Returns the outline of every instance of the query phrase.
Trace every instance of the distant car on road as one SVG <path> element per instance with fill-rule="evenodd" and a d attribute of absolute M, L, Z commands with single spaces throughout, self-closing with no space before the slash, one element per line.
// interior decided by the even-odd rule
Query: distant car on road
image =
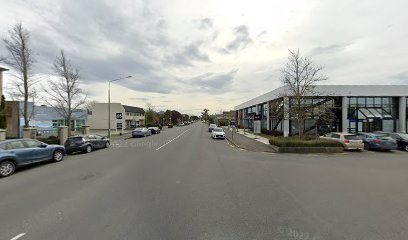
<path fill-rule="evenodd" d="M 0 177 L 6 177 L 12 175 L 18 167 L 30 164 L 39 162 L 52 160 L 56 162 L 63 160 L 65 154 L 65 150 L 63 146 L 59 145 L 49 145 L 40 141 L 31 139 L 18 139 L 16 140 L 7 140 L 0 143 Z"/>
<path fill-rule="evenodd" d="M 217 125 L 215 124 L 210 124 L 209 127 L 208 132 L 212 132 L 213 129 L 217 127 Z"/>
<path fill-rule="evenodd" d="M 66 151 L 67 154 L 70 154 L 74 152 L 82 152 L 89 153 L 96 149 L 104 148 L 108 148 L 110 145 L 110 139 L 106 137 L 104 137 L 97 135 L 77 135 L 79 136 L 74 136 L 70 137 L 66 140 L 64 144 Z"/>
<path fill-rule="evenodd" d="M 159 127 L 149 127 L 148 130 L 153 134 L 159 134 L 161 131 Z"/>
<path fill-rule="evenodd" d="M 152 134 L 150 130 L 146 128 L 137 128 L 132 131 L 132 137 L 142 137 L 151 136 Z"/>
<path fill-rule="evenodd" d="M 320 137 L 320 138 L 334 140 L 340 142 L 343 146 L 345 150 L 362 150 L 364 149 L 364 145 L 363 140 L 360 139 L 357 135 L 353 134 L 337 132 L 332 132 L 325 135 Z"/>
<path fill-rule="evenodd" d="M 391 137 L 384 135 L 386 134 L 370 133 L 358 133 L 359 138 L 363 140 L 365 150 L 386 150 L 388 151 L 397 149 L 397 142 Z"/>
<path fill-rule="evenodd" d="M 395 140 L 396 140 L 398 148 L 399 149 L 403 150 L 408 151 L 408 135 L 407 133 L 389 132 L 375 132 L 378 133 L 383 134 L 387 136 L 391 137 Z"/>
<path fill-rule="evenodd" d="M 223 129 L 224 128 L 215 127 L 212 131 L 212 138 L 215 139 L 225 139 L 225 133 Z"/>

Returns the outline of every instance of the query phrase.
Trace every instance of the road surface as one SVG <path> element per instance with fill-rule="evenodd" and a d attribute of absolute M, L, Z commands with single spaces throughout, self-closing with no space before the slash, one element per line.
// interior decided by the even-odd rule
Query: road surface
<path fill-rule="evenodd" d="M 292 240 L 379 239 L 408 239 L 408 154 L 403 152 L 387 153 L 356 152 L 330 155 L 308 155 L 257 153 L 240 150 L 221 140 L 212 140 L 204 124 L 196 123 L 188 126 L 167 129 L 160 134 L 145 138 L 131 139 L 124 138 L 113 141 L 111 148 L 99 150 L 88 154 L 78 154 L 66 157 L 63 162 L 42 164 L 20 170 L 11 177 L 0 179 L 0 239 L 28 239 L 32 240 L 55 239 L 61 240 L 76 239 L 120 240 L 127 239 L 177 240 L 192 239 L 266 239 L 273 240 L 288 239 Z"/>

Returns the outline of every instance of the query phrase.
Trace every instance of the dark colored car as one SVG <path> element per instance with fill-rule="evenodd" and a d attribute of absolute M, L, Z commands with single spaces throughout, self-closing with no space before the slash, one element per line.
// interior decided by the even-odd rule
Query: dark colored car
<path fill-rule="evenodd" d="M 159 134 L 161 131 L 159 127 L 148 127 L 148 130 L 153 134 Z"/>
<path fill-rule="evenodd" d="M 393 138 L 388 136 L 384 134 L 374 133 L 359 133 L 358 135 L 363 141 L 365 150 L 384 150 L 388 151 L 397 149 L 397 142 Z"/>
<path fill-rule="evenodd" d="M 59 145 L 49 145 L 40 141 L 32 139 L 17 139 L 15 140 L 8 140 L 0 142 L 0 177 L 6 177 L 12 175 L 18 167 L 30 164 L 39 162 L 52 160 L 56 162 L 63 160 L 65 154 L 65 150 L 63 146 Z"/>
<path fill-rule="evenodd" d="M 387 136 L 391 137 L 396 140 L 398 146 L 398 150 L 399 149 L 403 150 L 408 151 L 408 135 L 407 133 L 389 132 L 375 132 L 378 133 L 383 134 Z"/>
<path fill-rule="evenodd" d="M 97 135 L 85 135 L 81 136 L 73 136 L 68 138 L 65 142 L 64 146 L 67 154 L 70 154 L 74 152 L 84 152 L 88 153 L 96 149 L 104 148 L 108 148 L 110 145 L 110 139 L 106 137 L 104 137 Z"/>
<path fill-rule="evenodd" d="M 208 132 L 212 132 L 213 129 L 217 127 L 217 125 L 215 124 L 210 124 L 209 127 Z"/>

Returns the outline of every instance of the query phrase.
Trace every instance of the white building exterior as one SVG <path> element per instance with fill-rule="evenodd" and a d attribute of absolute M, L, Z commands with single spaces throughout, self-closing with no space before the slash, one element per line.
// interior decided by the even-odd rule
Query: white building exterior
<path fill-rule="evenodd" d="M 337 130 L 347 132 L 358 132 L 367 131 L 371 129 L 377 130 L 407 132 L 407 107 L 408 85 L 317 85 L 314 90 L 317 94 L 313 94 L 312 98 L 317 97 L 333 99 L 334 104 L 338 106 L 341 111 L 338 122 Z M 256 115 L 261 115 L 263 128 L 269 130 L 276 130 L 272 119 L 274 115 L 270 106 L 273 102 L 281 101 L 284 109 L 290 108 L 290 98 L 285 87 L 281 87 L 238 105 L 234 108 L 238 125 L 245 125 L 247 121 L 248 127 L 253 127 L 255 123 L 251 120 L 251 116 Z M 276 124 L 286 137 L 292 133 L 294 124 L 291 124 L 290 117 L 286 115 Z"/>
<path fill-rule="evenodd" d="M 131 129 L 144 124 L 144 110 L 141 108 L 124 105 L 120 103 L 110 103 L 110 113 L 111 111 L 110 118 L 110 129 L 115 130 L 117 125 L 116 114 L 118 113 L 122 113 L 123 119 L 123 127 L 126 129 Z M 107 130 L 108 128 L 109 117 L 108 116 L 108 103 L 96 103 L 92 106 L 92 110 L 88 116 L 88 122 L 91 129 L 96 130 Z"/>

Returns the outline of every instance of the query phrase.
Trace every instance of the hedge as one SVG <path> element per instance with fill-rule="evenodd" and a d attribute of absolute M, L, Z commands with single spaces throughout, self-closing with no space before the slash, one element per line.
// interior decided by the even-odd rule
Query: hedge
<path fill-rule="evenodd" d="M 280 147 L 342 147 L 341 143 L 336 141 L 323 139 L 313 138 L 309 138 L 289 137 L 271 137 L 268 142 L 272 145 Z"/>

